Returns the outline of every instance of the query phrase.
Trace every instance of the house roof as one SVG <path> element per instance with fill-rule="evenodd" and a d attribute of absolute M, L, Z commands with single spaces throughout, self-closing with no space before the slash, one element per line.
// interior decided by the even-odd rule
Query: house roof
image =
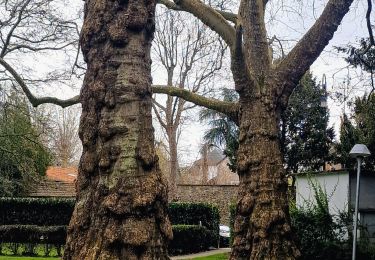
<path fill-rule="evenodd" d="M 77 167 L 63 167 L 49 166 L 46 172 L 46 178 L 49 180 L 59 181 L 63 182 L 74 183 L 75 179 L 76 181 L 78 171 Z"/>
<path fill-rule="evenodd" d="M 210 149 L 207 153 L 207 162 L 208 166 L 215 166 L 217 165 L 226 158 L 226 157 L 221 150 L 217 148 L 212 148 L 214 149 Z M 203 157 L 199 158 L 201 159 L 196 160 L 193 164 L 194 165 L 201 165 L 203 160 Z"/>
<path fill-rule="evenodd" d="M 29 193 L 29 197 L 75 197 L 76 193 L 75 186 L 75 181 L 77 177 L 77 173 L 78 171 L 76 167 L 58 167 L 52 166 L 47 168 L 45 179 L 40 182 L 32 188 Z"/>
<path fill-rule="evenodd" d="M 65 182 L 50 180 L 44 180 L 32 189 L 30 190 L 29 195 L 31 197 L 75 197 L 76 193 L 75 187 L 75 183 L 71 182 Z"/>

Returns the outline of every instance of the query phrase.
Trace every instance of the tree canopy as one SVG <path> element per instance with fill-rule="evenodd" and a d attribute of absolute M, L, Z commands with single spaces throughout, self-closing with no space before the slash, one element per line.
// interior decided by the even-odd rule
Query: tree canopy
<path fill-rule="evenodd" d="M 307 72 L 294 91 L 289 100 L 288 106 L 282 117 L 281 132 L 281 144 L 284 154 L 284 158 L 288 171 L 293 172 L 311 170 L 318 171 L 323 164 L 330 159 L 330 149 L 334 136 L 334 131 L 332 127 L 328 127 L 329 114 L 327 107 L 322 106 L 321 102 L 325 94 L 323 89 L 318 85 L 310 72 Z"/>

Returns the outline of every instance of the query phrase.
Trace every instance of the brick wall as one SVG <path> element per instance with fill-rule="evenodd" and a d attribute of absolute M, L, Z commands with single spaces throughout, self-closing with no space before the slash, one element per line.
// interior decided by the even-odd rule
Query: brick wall
<path fill-rule="evenodd" d="M 179 201 L 184 202 L 201 202 L 210 203 L 215 205 L 219 208 L 221 221 L 220 219 L 221 224 L 229 225 L 229 208 L 230 204 L 236 201 L 238 186 L 236 185 L 178 185 L 177 192 L 177 197 Z"/>

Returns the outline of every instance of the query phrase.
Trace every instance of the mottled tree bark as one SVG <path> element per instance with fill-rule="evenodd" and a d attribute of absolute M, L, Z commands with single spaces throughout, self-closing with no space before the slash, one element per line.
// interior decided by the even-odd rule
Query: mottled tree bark
<path fill-rule="evenodd" d="M 299 252 L 295 245 L 291 231 L 290 224 L 287 194 L 287 180 L 284 168 L 278 140 L 278 117 L 274 105 L 264 96 L 259 98 L 250 100 L 241 100 L 240 132 L 238 158 L 238 172 L 240 179 L 239 190 L 234 228 L 233 250 L 230 259 L 295 259 L 299 257 Z"/>
<path fill-rule="evenodd" d="M 82 113 L 79 133 L 83 144 L 83 150 L 77 182 L 77 201 L 69 227 L 64 259 L 128 259 L 168 259 L 166 245 L 172 234 L 166 211 L 167 207 L 167 189 L 163 182 L 154 149 L 154 139 L 151 114 L 151 98 L 150 49 L 154 28 L 155 1 L 151 0 L 140 1 L 136 0 L 119 1 L 95 0 L 87 0 L 85 6 L 85 17 L 82 32 L 82 50 L 88 67 L 81 93 Z"/>

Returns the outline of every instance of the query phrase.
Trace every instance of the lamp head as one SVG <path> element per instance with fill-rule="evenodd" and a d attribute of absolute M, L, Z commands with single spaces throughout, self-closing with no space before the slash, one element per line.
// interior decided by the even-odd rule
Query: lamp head
<path fill-rule="evenodd" d="M 361 144 L 355 144 L 351 150 L 349 154 L 350 154 L 350 156 L 355 158 L 360 157 L 366 157 L 372 155 L 366 146 L 367 145 Z"/>

